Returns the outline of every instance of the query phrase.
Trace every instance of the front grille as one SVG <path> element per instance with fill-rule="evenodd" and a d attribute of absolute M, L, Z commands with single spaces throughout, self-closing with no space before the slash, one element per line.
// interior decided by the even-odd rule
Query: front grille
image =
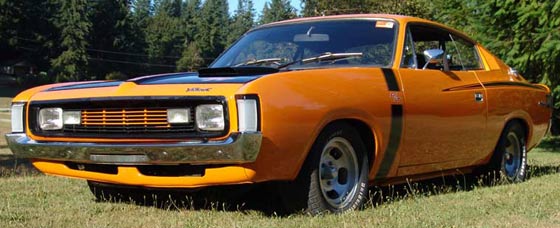
<path fill-rule="evenodd" d="M 122 134 L 147 133 L 186 133 L 196 130 L 193 122 L 185 124 L 171 124 L 167 123 L 167 109 L 161 108 L 114 108 L 112 109 L 85 109 L 81 110 L 81 125 L 64 125 L 64 132 L 85 133 Z M 190 119 L 194 121 L 194 113 L 191 109 L 191 114 Z"/>
<path fill-rule="evenodd" d="M 197 105 L 204 104 L 221 104 L 225 106 L 225 101 L 224 97 L 214 97 L 201 99 L 188 97 L 173 98 L 143 97 L 135 99 L 110 99 L 67 100 L 47 102 L 34 102 L 30 104 L 30 108 L 29 118 L 30 128 L 35 135 L 44 136 L 79 137 L 112 138 L 206 138 L 223 136 L 227 131 L 227 112 L 224 114 L 226 118 L 226 129 L 221 132 L 209 132 L 200 130 L 196 128 L 195 110 Z M 63 129 L 52 131 L 43 131 L 37 125 L 37 118 L 39 110 L 48 107 L 60 107 L 67 111 L 81 111 L 81 124 L 77 125 L 64 125 Z M 190 122 L 185 124 L 171 124 L 167 122 L 167 108 L 190 108 Z"/>

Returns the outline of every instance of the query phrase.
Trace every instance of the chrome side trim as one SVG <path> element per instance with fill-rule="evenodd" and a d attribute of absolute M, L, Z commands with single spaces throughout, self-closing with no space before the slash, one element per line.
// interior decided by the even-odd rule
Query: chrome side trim
<path fill-rule="evenodd" d="M 148 165 L 161 164 L 233 164 L 254 162 L 260 150 L 262 136 L 261 132 L 242 133 L 234 132 L 227 138 L 221 141 L 190 141 L 171 143 L 92 143 L 70 142 L 40 142 L 30 139 L 25 133 L 10 134 L 6 135 L 7 142 L 14 155 L 19 158 L 30 158 L 63 161 L 104 164 Z"/>

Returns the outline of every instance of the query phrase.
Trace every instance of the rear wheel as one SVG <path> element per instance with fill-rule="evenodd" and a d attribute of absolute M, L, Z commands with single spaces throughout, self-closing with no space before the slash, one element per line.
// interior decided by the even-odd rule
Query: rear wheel
<path fill-rule="evenodd" d="M 365 147 L 357 131 L 347 124 L 332 124 L 325 129 L 319 136 L 312 148 L 308 157 L 295 183 L 291 183 L 291 194 L 284 192 L 284 201 L 291 205 L 298 205 L 308 213 L 313 214 L 320 214 L 326 212 L 331 212 L 338 213 L 359 208 L 365 200 L 367 191 L 369 164 Z M 300 196 L 294 198 L 294 194 Z M 292 202 L 295 200 L 299 202 Z"/>
<path fill-rule="evenodd" d="M 515 183 L 524 181 L 526 179 L 527 171 L 527 152 L 525 144 L 526 136 L 523 128 L 518 122 L 512 122 L 507 125 L 502 134 L 491 161 L 490 166 L 492 171 L 497 174 L 500 179 L 509 183 Z"/>

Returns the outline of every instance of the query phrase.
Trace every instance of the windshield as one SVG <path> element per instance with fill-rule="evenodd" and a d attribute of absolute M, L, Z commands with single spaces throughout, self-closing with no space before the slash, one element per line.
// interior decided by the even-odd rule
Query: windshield
<path fill-rule="evenodd" d="M 358 66 L 371 66 L 386 67 L 392 65 L 397 27 L 396 22 L 384 20 L 368 19 L 341 19 L 339 20 L 315 21 L 259 28 L 250 32 L 244 36 L 223 54 L 210 66 L 211 68 L 252 66 L 297 69 L 310 68 Z"/>

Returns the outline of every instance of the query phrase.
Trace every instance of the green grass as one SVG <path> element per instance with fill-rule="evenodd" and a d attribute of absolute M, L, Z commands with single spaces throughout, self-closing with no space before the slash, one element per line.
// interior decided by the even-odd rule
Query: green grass
<path fill-rule="evenodd" d="M 10 132 L 11 131 L 11 127 L 9 122 L 6 122 L 11 118 L 9 112 L 0 112 L 0 148 L 6 147 L 6 141 L 4 135 Z"/>
<path fill-rule="evenodd" d="M 241 208 L 237 209 L 224 210 L 218 205 L 211 205 L 202 209 L 194 209 L 189 206 L 168 205 L 162 208 L 124 203 L 108 203 L 96 202 L 87 187 L 85 181 L 65 178 L 46 176 L 19 169 L 17 173 L 6 173 L 0 180 L 0 227 L 187 227 L 518 227 L 560 227 L 560 151 L 553 152 L 540 149 L 529 153 L 530 173 L 531 178 L 524 183 L 492 186 L 478 186 L 463 188 L 464 183 L 460 181 L 443 184 L 439 181 L 432 181 L 414 184 L 385 189 L 384 195 L 390 195 L 391 190 L 401 188 L 405 190 L 382 201 L 370 202 L 364 210 L 338 215 L 327 215 L 315 217 L 297 214 L 284 217 L 267 214 L 259 210 Z M 433 191 L 423 191 L 427 185 Z M 29 164 L 21 164 L 22 168 Z"/>

